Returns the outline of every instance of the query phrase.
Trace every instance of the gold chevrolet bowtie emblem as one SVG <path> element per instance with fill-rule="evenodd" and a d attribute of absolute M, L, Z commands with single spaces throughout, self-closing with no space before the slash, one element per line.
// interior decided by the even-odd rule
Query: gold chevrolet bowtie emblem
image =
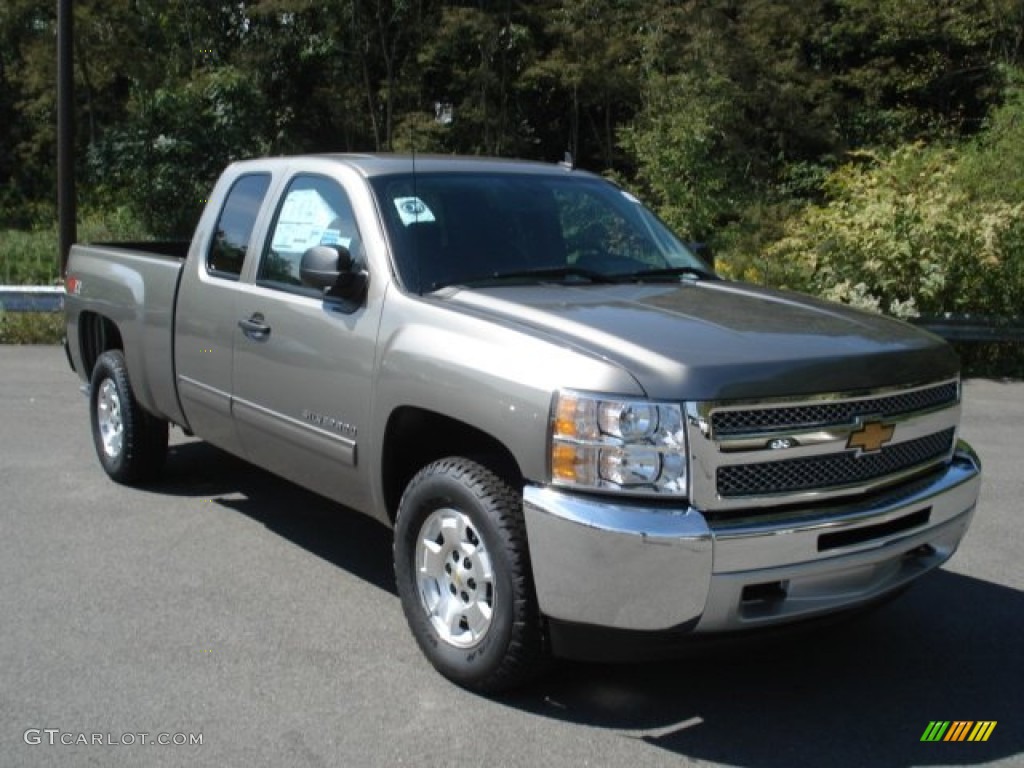
<path fill-rule="evenodd" d="M 867 422 L 859 429 L 850 434 L 847 445 L 847 449 L 859 449 L 864 453 L 873 453 L 878 451 L 892 439 L 895 429 L 894 425 L 887 425 L 880 422 Z"/>

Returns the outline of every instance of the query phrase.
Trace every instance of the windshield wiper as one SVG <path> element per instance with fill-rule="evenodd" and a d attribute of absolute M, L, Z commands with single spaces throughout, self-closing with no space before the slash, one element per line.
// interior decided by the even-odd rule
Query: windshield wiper
<path fill-rule="evenodd" d="M 640 270 L 629 273 L 622 273 L 609 276 L 613 280 L 617 282 L 642 281 L 646 279 L 668 278 L 689 275 L 702 279 L 713 280 L 719 279 L 717 275 L 707 269 L 691 266 L 678 266 Z"/>
<path fill-rule="evenodd" d="M 505 272 L 497 272 L 488 277 L 478 279 L 472 282 L 484 282 L 492 280 L 521 279 L 525 278 L 541 280 L 550 279 L 562 279 L 570 277 L 578 278 L 593 283 L 612 283 L 617 281 L 613 278 L 600 272 L 579 267 L 571 266 L 562 266 L 520 270 Z"/>

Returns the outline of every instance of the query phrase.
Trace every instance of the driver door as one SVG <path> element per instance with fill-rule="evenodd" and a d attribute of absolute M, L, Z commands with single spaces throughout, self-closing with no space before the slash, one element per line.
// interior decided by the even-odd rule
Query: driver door
<path fill-rule="evenodd" d="M 304 250 L 320 244 L 339 244 L 353 249 L 355 258 L 361 241 L 347 193 L 335 179 L 300 173 L 289 181 L 266 239 L 254 280 L 236 297 L 233 386 L 233 413 L 243 450 L 252 462 L 350 506 L 361 506 L 366 483 L 356 481 L 360 430 L 370 411 L 371 380 L 379 313 L 367 302 L 347 314 L 317 290 L 301 285 L 299 263 Z"/>

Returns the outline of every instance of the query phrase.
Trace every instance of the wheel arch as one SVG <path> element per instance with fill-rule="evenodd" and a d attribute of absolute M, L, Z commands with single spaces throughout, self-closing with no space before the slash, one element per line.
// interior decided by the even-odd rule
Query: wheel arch
<path fill-rule="evenodd" d="M 104 352 L 114 349 L 125 351 L 124 342 L 118 326 L 109 318 L 101 314 L 90 311 L 82 311 L 78 318 L 78 339 L 79 353 L 85 377 L 88 379 L 98 359 Z"/>
<path fill-rule="evenodd" d="M 390 415 L 383 436 L 380 466 L 380 479 L 388 520 L 394 523 L 402 493 L 412 478 L 421 468 L 438 459 L 448 456 L 459 456 L 472 459 L 491 470 L 517 490 L 522 489 L 524 480 L 521 468 L 513 453 L 502 441 L 485 431 L 447 415 L 414 406 L 403 406 L 395 409 Z"/>

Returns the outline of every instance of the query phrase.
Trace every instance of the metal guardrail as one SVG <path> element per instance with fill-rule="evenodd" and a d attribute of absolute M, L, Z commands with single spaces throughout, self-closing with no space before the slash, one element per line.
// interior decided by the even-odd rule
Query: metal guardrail
<path fill-rule="evenodd" d="M 910 322 L 934 333 L 949 341 L 974 342 L 1024 342 L 1024 317 L 1000 318 L 978 315 L 948 313 L 940 316 L 924 316 L 912 319 Z"/>
<path fill-rule="evenodd" d="M 54 312 L 62 310 L 65 293 L 63 286 L 0 286 L 0 308 L 7 311 L 18 312 Z"/>

